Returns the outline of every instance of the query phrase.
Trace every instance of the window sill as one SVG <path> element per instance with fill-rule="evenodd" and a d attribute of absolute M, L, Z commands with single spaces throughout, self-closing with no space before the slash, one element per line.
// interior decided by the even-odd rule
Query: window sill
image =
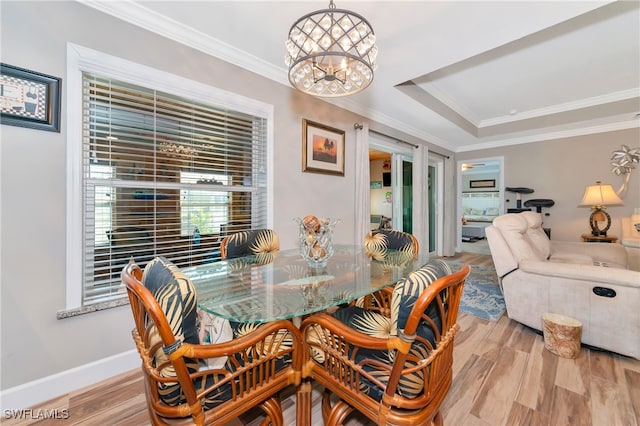
<path fill-rule="evenodd" d="M 99 311 L 117 307 L 129 304 L 129 301 L 127 297 L 123 297 L 118 299 L 109 301 L 67 310 L 58 311 L 55 317 L 59 320 Z"/>

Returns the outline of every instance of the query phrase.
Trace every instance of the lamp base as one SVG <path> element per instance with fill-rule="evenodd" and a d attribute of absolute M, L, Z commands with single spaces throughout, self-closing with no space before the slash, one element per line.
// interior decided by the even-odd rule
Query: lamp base
<path fill-rule="evenodd" d="M 609 229 L 611 225 L 611 219 L 609 214 L 605 211 L 601 209 L 593 209 L 590 218 L 590 226 L 592 230 L 592 236 L 606 236 Z M 602 228 L 599 227 L 599 222 L 605 222 L 607 225 Z"/>

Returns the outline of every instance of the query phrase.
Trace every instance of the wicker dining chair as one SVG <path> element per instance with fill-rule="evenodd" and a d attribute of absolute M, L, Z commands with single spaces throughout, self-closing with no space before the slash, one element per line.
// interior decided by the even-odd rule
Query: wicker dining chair
<path fill-rule="evenodd" d="M 270 263 L 277 254 L 279 250 L 279 238 L 276 232 L 270 229 L 255 229 L 257 230 L 240 231 L 225 237 L 221 242 L 220 251 L 222 259 L 230 259 L 252 255 L 255 255 L 258 259 L 259 263 Z"/>
<path fill-rule="evenodd" d="M 468 264 L 455 273 L 443 260 L 433 260 L 397 284 L 394 288 L 391 318 L 356 306 L 343 307 L 331 315 L 325 313 L 313 314 L 304 320 L 301 327 L 305 344 L 305 381 L 312 379 L 324 387 L 322 413 L 325 425 L 341 425 L 355 409 L 379 425 L 414 425 L 443 424 L 439 409 L 452 383 L 452 371 L 454 336 L 460 327 L 456 323 L 464 282 L 470 271 Z"/>
<path fill-rule="evenodd" d="M 411 257 L 418 254 L 419 250 L 419 244 L 415 236 L 412 234 L 400 231 L 388 229 L 378 229 L 370 231 L 365 237 L 364 246 L 365 252 L 373 259 L 379 261 L 387 261 L 391 263 L 395 263 L 395 261 L 403 261 L 404 256 Z M 390 314 L 393 285 L 382 289 L 372 294 L 357 299 L 353 304 L 381 313 L 386 316 Z M 389 258 L 389 250 L 395 250 L 394 258 Z"/>
<path fill-rule="evenodd" d="M 196 295 L 192 282 L 165 258 L 155 258 L 143 271 L 133 262 L 124 267 L 121 276 L 127 290 L 134 319 L 133 339 L 142 360 L 147 408 L 153 425 L 180 424 L 223 424 L 255 407 L 261 408 L 266 416 L 262 424 L 283 425 L 283 419 L 279 392 L 288 386 L 299 384 L 302 356 L 300 331 L 288 320 L 276 321 L 255 327 L 251 332 L 222 343 L 200 345 L 196 323 Z M 209 367 L 211 359 L 222 360 L 222 367 Z"/>

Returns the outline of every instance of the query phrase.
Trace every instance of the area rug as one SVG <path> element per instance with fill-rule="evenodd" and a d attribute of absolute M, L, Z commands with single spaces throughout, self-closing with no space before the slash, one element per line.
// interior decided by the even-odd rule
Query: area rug
<path fill-rule="evenodd" d="M 502 316 L 506 309 L 502 292 L 499 286 L 496 272 L 493 267 L 487 267 L 471 265 L 471 272 L 465 283 L 463 294 L 460 306 L 460 311 L 481 318 L 492 321 L 496 321 Z M 462 264 L 456 261 L 447 261 L 454 271 L 459 270 Z"/>

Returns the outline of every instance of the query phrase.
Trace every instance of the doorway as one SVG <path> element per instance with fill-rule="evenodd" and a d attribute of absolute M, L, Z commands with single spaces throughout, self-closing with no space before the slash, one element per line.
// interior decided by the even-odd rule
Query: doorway
<path fill-rule="evenodd" d="M 398 230 L 409 233 L 413 233 L 413 166 L 412 157 L 406 153 L 394 152 L 390 147 L 376 146 L 369 149 L 370 173 L 371 229 L 377 228 L 381 220 L 388 220 L 392 228 Z"/>
<path fill-rule="evenodd" d="M 504 214 L 504 172 L 503 157 L 495 157 L 491 158 L 484 158 L 463 160 L 457 161 L 457 177 L 458 189 L 457 193 L 458 217 L 458 225 L 456 251 L 463 251 L 463 242 L 468 249 L 470 244 L 479 243 L 480 247 L 486 245 L 486 239 L 485 228 L 490 225 L 497 216 Z"/>

